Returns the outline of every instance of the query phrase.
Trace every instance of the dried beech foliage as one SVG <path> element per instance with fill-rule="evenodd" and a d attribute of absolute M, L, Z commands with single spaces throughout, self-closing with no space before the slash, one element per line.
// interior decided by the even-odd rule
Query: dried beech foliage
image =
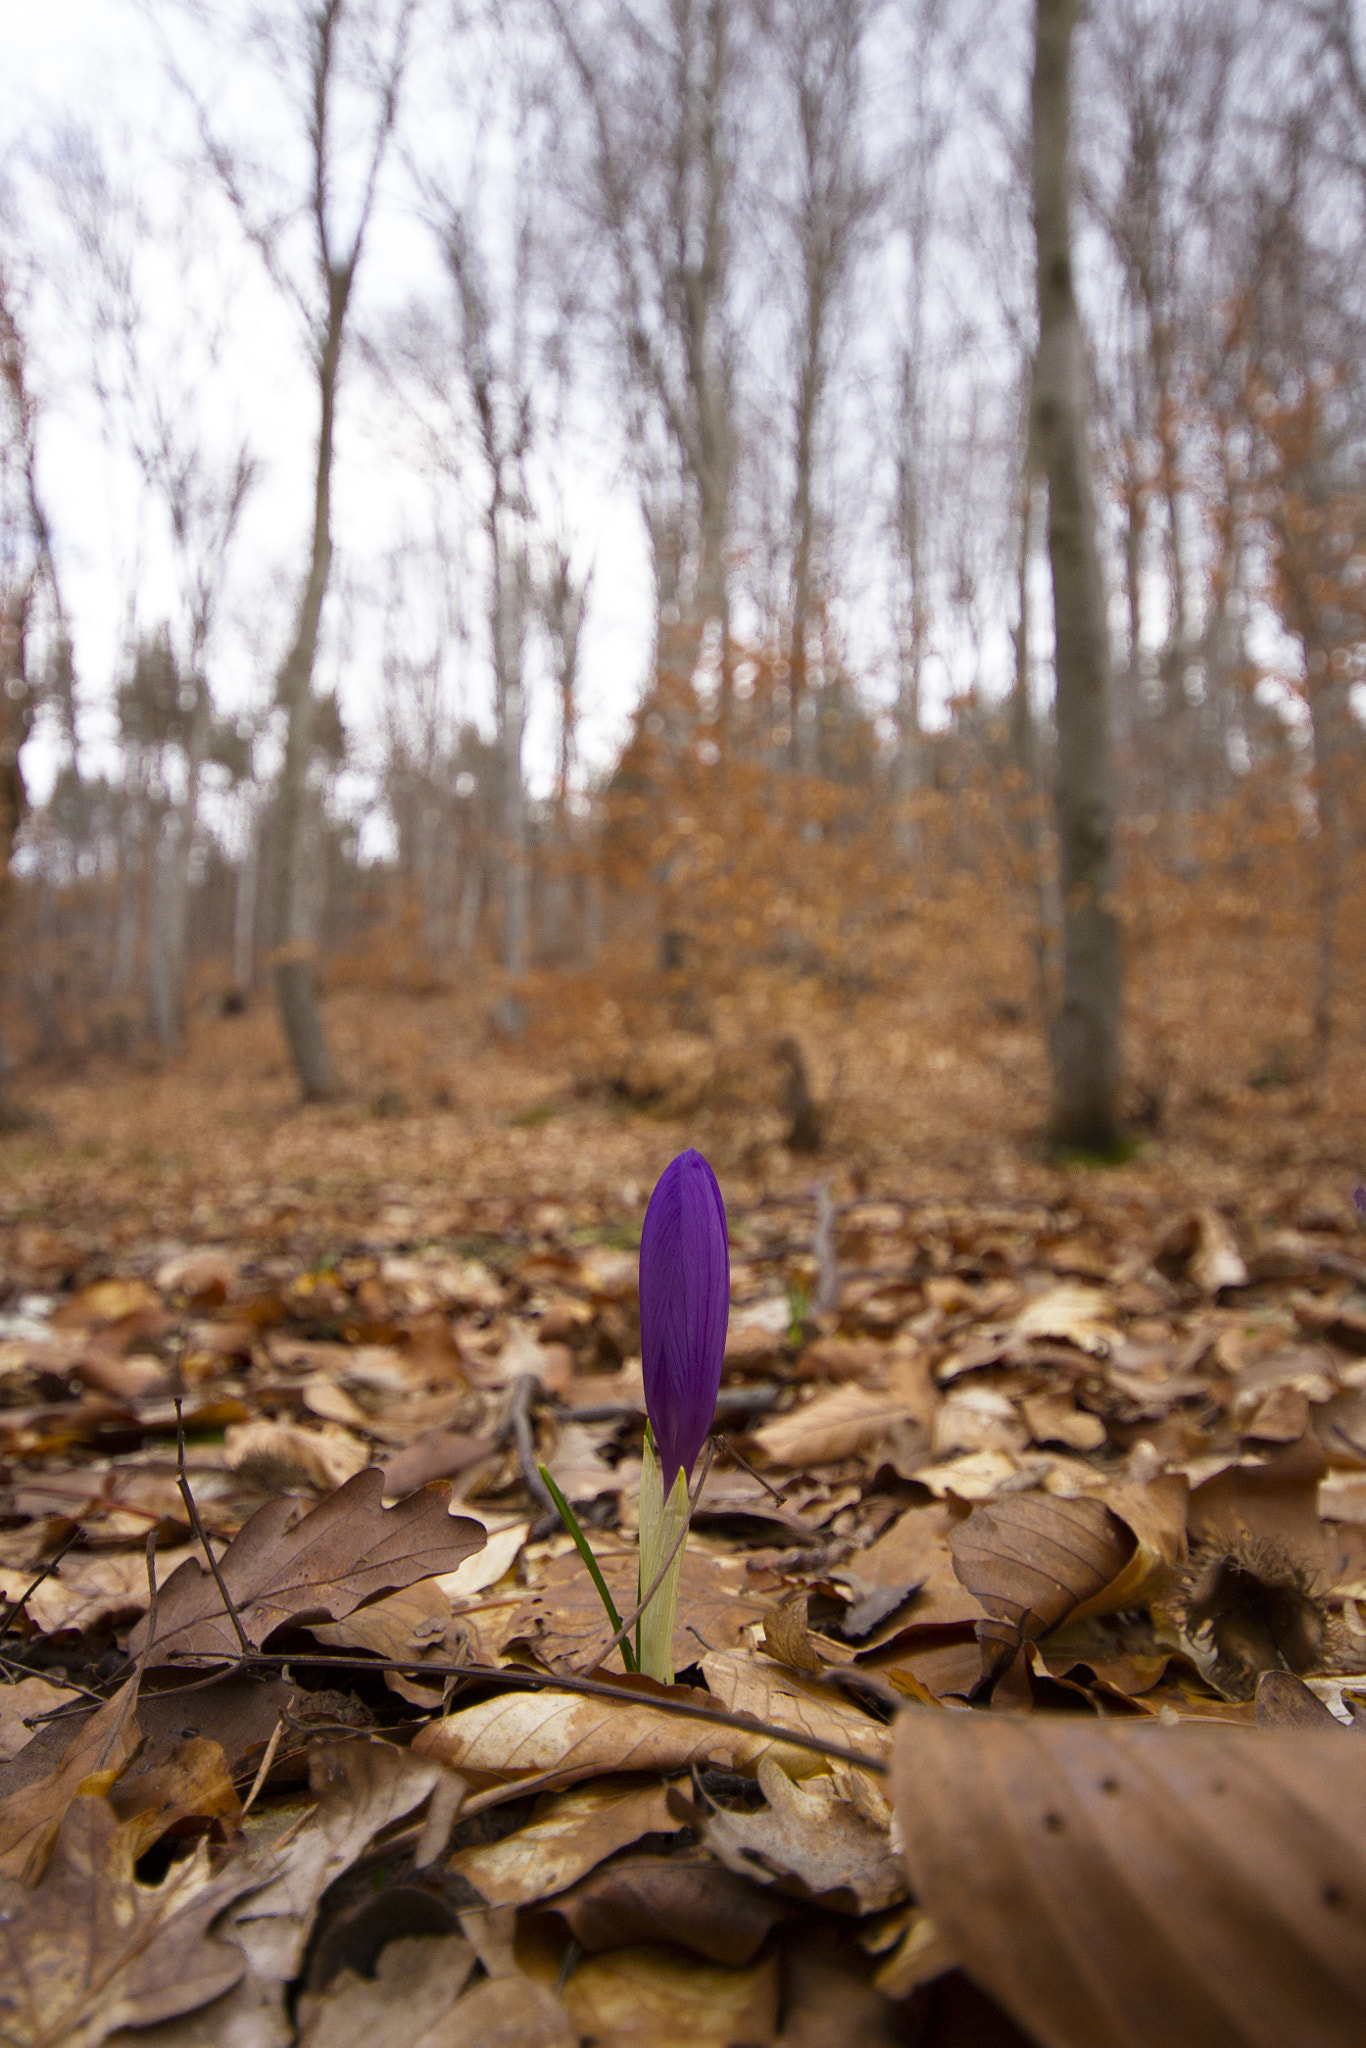
<path fill-rule="evenodd" d="M 681 1127 L 581 1098 L 540 1123 L 520 1120 L 532 1056 L 486 1053 L 484 1106 L 461 1134 L 458 1173 L 438 1121 L 372 1125 L 342 1106 L 244 1137 L 230 1084 L 195 1111 L 195 1158 L 176 1169 L 126 1155 L 116 1120 L 104 1156 L 72 1158 L 80 1087 L 53 1098 L 69 1134 L 18 1165 L 0 1242 L 3 1664 L 0 1829 L 9 1949 L 28 1971 L 3 2014 L 7 2043 L 100 2042 L 156 2020 L 162 2042 L 673 2041 L 929 2040 L 964 2048 L 991 2028 L 1050 2047 L 1355 2040 L 1366 2018 L 1366 1913 L 1352 1804 L 1366 1698 L 1366 1259 L 1345 1164 L 1323 1138 L 1271 1166 L 1235 1129 L 1105 1170 L 1015 1163 L 1016 1185 L 974 1195 L 929 1187 L 930 1163 L 874 1194 L 848 1159 L 797 1172 L 726 1166 L 733 1296 L 714 1457 L 684 1562 L 670 1688 L 624 1673 L 596 1593 L 538 1488 L 539 1461 L 576 1506 L 622 1612 L 633 1603 L 644 1408 L 633 1236 L 648 1179 Z M 128 1107 L 158 1144 L 186 1097 L 169 1077 Z"/>

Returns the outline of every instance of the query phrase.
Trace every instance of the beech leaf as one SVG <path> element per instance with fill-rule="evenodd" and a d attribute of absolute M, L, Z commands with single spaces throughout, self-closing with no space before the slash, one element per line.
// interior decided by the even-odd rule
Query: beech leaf
<path fill-rule="evenodd" d="M 1284 2048 L 1355 2048 L 1366 2035 L 1366 1746 L 1334 1730 L 1196 1726 L 907 1710 L 897 1728 L 892 1796 L 912 1890 L 963 1966 L 1043 2048 Z"/>

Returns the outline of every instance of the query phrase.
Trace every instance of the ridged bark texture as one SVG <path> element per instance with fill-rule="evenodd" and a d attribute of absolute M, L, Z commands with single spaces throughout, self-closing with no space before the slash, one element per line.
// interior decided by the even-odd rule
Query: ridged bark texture
<path fill-rule="evenodd" d="M 1048 538 L 1055 611 L 1058 752 L 1055 796 L 1063 919 L 1063 982 L 1060 1008 L 1052 1029 L 1053 1139 L 1061 1145 L 1107 1152 L 1118 1141 L 1121 1068 L 1121 949 L 1115 898 L 1117 875 L 1110 668 L 1105 601 L 1086 445 L 1086 365 L 1082 331 L 1073 288 L 1069 220 L 1070 54 L 1078 0 L 1037 0 L 1035 69 L 1033 83 L 1033 195 L 1038 267 L 1039 347 L 1034 399 L 1034 431 L 1048 487 Z"/>

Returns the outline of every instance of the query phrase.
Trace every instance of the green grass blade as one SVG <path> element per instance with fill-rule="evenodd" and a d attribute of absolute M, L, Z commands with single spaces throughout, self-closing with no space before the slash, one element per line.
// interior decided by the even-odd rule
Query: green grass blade
<path fill-rule="evenodd" d="M 572 1508 L 544 1464 L 539 1464 L 538 1469 L 565 1527 L 573 1540 L 597 1590 L 614 1633 L 621 1629 L 621 1619 L 594 1554 Z M 627 1671 L 633 1672 L 638 1669 L 637 1659 L 628 1638 L 623 1640 L 620 1646 Z"/>

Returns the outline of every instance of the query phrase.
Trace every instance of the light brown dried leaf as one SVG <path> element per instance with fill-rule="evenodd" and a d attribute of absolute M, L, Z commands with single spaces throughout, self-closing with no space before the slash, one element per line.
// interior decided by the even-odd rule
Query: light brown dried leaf
<path fill-rule="evenodd" d="M 35 1732 L 26 1721 L 78 1700 L 80 1695 L 71 1688 L 54 1685 L 39 1677 L 28 1677 L 16 1683 L 0 1686 L 0 1762 L 9 1761 L 27 1745 Z"/>
<path fill-rule="evenodd" d="M 891 1741 L 888 1729 L 843 1701 L 829 1689 L 809 1683 L 758 1655 L 732 1651 L 709 1653 L 701 1663 L 714 1700 L 731 1712 L 748 1714 L 851 1749 L 876 1761 L 886 1761 Z M 773 1752 L 789 1775 L 801 1779 L 827 1767 L 817 1752 L 776 1745 Z"/>
<path fill-rule="evenodd" d="M 793 1468 L 836 1461 L 853 1456 L 878 1443 L 908 1417 L 908 1405 L 898 1392 L 874 1393 L 856 1385 L 844 1385 L 816 1395 L 811 1401 L 758 1427 L 753 1439 L 772 1464 Z"/>
<path fill-rule="evenodd" d="M 768 2042 L 776 2031 L 778 1996 L 777 1958 L 771 1955 L 743 1970 L 702 1963 L 668 1947 L 653 1945 L 620 1949 L 584 1959 L 569 1977 L 562 2002 L 577 2033 L 612 2048 L 676 2048 L 681 2041 L 691 2048 L 732 2048 L 732 2044 Z"/>
<path fill-rule="evenodd" d="M 624 1689 L 619 1702 L 547 1690 L 507 1694 L 461 1709 L 422 1729 L 413 1741 L 412 1754 L 448 1765 L 476 1782 L 501 1783 L 524 1777 L 546 1777 L 545 1790 L 575 1784 L 587 1777 L 627 1771 L 677 1771 L 708 1762 L 740 1771 L 751 1767 L 773 1744 L 772 1738 L 672 1715 Z M 691 1695 L 701 1704 L 709 1704 L 706 1694 Z"/>
<path fill-rule="evenodd" d="M 490 1905 L 523 1905 L 560 1891 L 575 1883 L 604 1859 L 649 1834 L 674 1832 L 684 1824 L 669 1815 L 666 1784 L 608 1777 L 541 1800 L 529 1823 L 504 1839 L 459 1850 L 450 1860 L 449 1868 L 461 1874 Z"/>
<path fill-rule="evenodd" d="M 1366 1746 L 1336 1733 L 1221 1726 L 1163 1728 L 1135 1722 L 909 1712 L 898 1723 L 893 1794 L 912 1890 L 972 1975 L 1043 2048 L 1277 2048 L 1313 2041 L 1314 2048 L 1356 2048 L 1366 2029 Z"/>
<path fill-rule="evenodd" d="M 452 2048 L 462 2037 L 453 2024 L 453 2009 L 476 1961 L 472 1947 L 458 1936 L 406 1937 L 389 1943 L 378 1957 L 373 1980 L 344 1969 L 323 1994 L 305 1995 L 299 2000 L 300 2048 Z"/>
<path fill-rule="evenodd" d="M 453 1568 L 484 1545 L 484 1529 L 477 1521 L 449 1516 L 446 1490 L 428 1489 L 384 1510 L 381 1473 L 370 1468 L 300 1518 L 297 1501 L 272 1500 L 254 1514 L 221 1557 L 220 1571 L 249 1639 L 258 1647 L 283 1623 L 315 1619 L 340 1620 L 370 1598 Z M 155 1661 L 192 1653 L 237 1658 L 238 1642 L 212 1574 L 191 1558 L 167 1582 L 160 1594 Z M 145 1617 L 129 1641 L 134 1655 L 143 1647 L 146 1635 Z"/>
<path fill-rule="evenodd" d="M 109 1792 L 110 1803 L 123 1826 L 135 1860 L 177 1823 L 190 1818 L 219 1819 L 231 1830 L 240 1818 L 240 1804 L 219 1743 L 202 1737 L 191 1737 L 180 1745 L 166 1763 L 132 1777 L 125 1777 Z"/>

